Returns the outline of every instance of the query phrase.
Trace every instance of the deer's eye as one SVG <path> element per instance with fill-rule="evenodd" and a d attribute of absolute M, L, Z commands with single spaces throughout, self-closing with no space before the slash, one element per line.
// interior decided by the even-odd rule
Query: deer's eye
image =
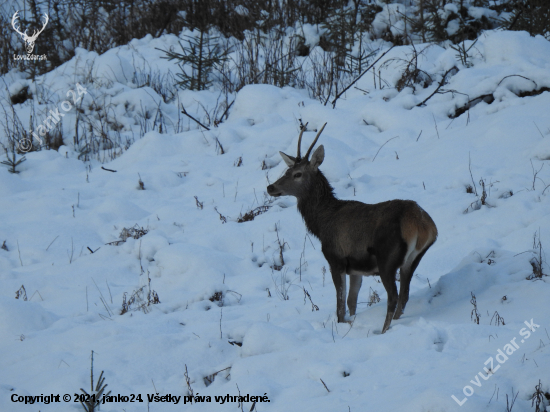
<path fill-rule="evenodd" d="M 295 176 L 292 177 L 296 178 L 300 178 L 302 175 L 302 173 L 300 172 L 297 173 L 293 175 Z"/>

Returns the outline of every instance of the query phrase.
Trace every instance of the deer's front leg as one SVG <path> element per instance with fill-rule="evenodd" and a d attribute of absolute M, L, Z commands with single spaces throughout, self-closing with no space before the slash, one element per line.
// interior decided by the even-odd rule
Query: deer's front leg
<path fill-rule="evenodd" d="M 350 285 L 348 299 L 348 305 L 350 318 L 351 317 L 355 316 L 357 306 L 358 294 L 362 284 L 362 280 L 363 276 L 359 275 L 350 275 Z"/>
<path fill-rule="evenodd" d="M 336 311 L 339 324 L 340 323 L 345 322 L 345 315 L 346 309 L 345 305 L 346 299 L 346 273 L 344 268 L 341 268 L 335 265 L 333 267 L 331 264 L 331 272 L 334 284 L 336 291 L 336 302 L 337 300 Z"/>

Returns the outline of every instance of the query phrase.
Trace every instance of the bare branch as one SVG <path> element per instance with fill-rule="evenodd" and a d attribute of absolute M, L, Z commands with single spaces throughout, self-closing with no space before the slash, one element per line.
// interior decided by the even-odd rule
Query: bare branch
<path fill-rule="evenodd" d="M 415 106 L 420 107 L 422 106 L 431 98 L 436 94 L 438 93 L 441 88 L 444 85 L 447 75 L 453 70 L 457 68 L 454 65 L 452 68 L 446 71 L 437 87 L 434 92 L 423 101 Z"/>
<path fill-rule="evenodd" d="M 392 46 L 370 65 L 354 80 L 345 88 L 339 93 L 336 96 L 332 102 L 331 102 L 334 109 L 338 98 L 339 98 L 348 90 L 365 74 L 379 61 L 391 50 L 396 46 L 392 44 Z M 328 99 L 325 103 L 325 107 L 327 105 Z"/>
<path fill-rule="evenodd" d="M 209 128 L 196 119 L 188 113 L 185 109 L 183 105 L 181 105 L 182 111 L 182 113 L 186 115 L 188 117 L 194 121 L 199 125 L 205 129 L 208 130 L 210 130 L 210 128 Z"/>

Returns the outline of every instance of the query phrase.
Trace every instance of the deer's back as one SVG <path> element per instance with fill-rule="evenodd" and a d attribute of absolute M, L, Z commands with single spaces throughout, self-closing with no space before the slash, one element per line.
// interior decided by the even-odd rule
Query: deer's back
<path fill-rule="evenodd" d="M 418 238 L 417 243 L 425 244 L 429 241 L 434 242 L 437 235 L 437 231 L 431 218 L 416 202 L 409 200 L 392 200 L 375 204 L 367 204 L 355 201 L 341 201 L 331 220 L 327 222 L 326 232 L 321 240 L 324 244 L 326 240 L 339 256 L 358 259 L 372 253 L 368 251 L 390 247 L 398 242 L 410 243 Z"/>

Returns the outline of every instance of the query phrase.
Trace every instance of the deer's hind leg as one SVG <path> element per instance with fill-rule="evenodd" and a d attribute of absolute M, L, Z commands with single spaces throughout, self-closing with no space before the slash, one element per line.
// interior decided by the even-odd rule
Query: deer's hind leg
<path fill-rule="evenodd" d="M 415 271 L 420 261 L 424 255 L 431 245 L 430 245 L 422 251 L 412 259 L 412 263 L 406 262 L 401 266 L 400 271 L 400 286 L 397 309 L 394 315 L 393 319 L 399 319 L 403 313 L 406 305 L 409 299 L 409 290 L 411 281 Z"/>
<path fill-rule="evenodd" d="M 387 292 L 387 313 L 381 334 L 385 333 L 389 328 L 397 306 L 398 300 L 398 294 L 395 279 L 395 277 L 397 270 L 402 264 L 408 246 L 404 243 L 395 248 L 386 256 L 377 256 L 378 260 L 381 280 Z"/>

